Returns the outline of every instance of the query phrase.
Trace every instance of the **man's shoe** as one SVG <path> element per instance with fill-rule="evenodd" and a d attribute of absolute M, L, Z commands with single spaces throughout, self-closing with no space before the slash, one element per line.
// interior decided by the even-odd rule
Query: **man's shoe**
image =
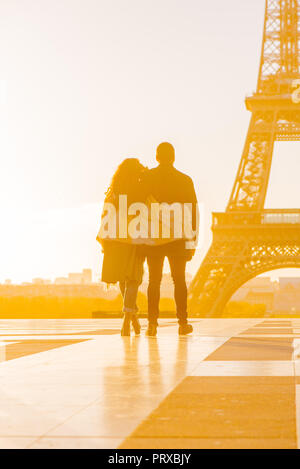
<path fill-rule="evenodd" d="M 154 337 L 157 335 L 157 325 L 155 324 L 149 324 L 146 333 L 147 336 Z"/>
<path fill-rule="evenodd" d="M 193 332 L 193 328 L 192 325 L 187 323 L 188 324 L 180 325 L 179 328 L 179 335 L 185 335 L 189 334 Z"/>

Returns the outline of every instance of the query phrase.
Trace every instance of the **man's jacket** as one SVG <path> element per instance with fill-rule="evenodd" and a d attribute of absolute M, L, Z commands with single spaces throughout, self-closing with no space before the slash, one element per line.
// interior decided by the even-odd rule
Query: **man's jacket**
<path fill-rule="evenodd" d="M 198 228 L 197 219 L 197 199 L 192 179 L 190 177 L 174 168 L 174 166 L 170 164 L 160 164 L 160 165 L 146 172 L 144 183 L 148 193 L 150 194 L 160 203 L 175 204 L 173 203 L 192 204 L 192 229 L 196 232 Z M 158 254 L 159 250 L 172 254 L 185 255 L 191 258 L 195 250 L 186 249 L 186 244 L 184 240 L 174 241 L 168 245 L 150 248 L 154 254 L 154 249 Z M 195 236 L 198 237 L 198 231 Z"/>

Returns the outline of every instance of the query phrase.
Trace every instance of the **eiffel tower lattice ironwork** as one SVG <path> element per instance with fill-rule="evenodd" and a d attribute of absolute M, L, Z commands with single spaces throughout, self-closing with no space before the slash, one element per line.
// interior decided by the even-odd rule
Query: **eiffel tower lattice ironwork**
<path fill-rule="evenodd" d="M 275 141 L 300 141 L 300 80 L 300 45 L 300 0 L 266 0 L 263 42 L 257 89 L 251 97 L 246 98 L 246 106 L 252 115 L 242 156 L 228 205 L 225 213 L 214 213 L 212 226 L 213 236 L 212 244 L 198 272 L 192 282 L 189 292 L 189 304 L 190 310 L 207 317 L 217 316 L 222 312 L 226 304 L 236 290 L 250 279 L 265 272 L 280 268 L 300 267 L 300 210 L 265 210 L 264 207 Z"/>

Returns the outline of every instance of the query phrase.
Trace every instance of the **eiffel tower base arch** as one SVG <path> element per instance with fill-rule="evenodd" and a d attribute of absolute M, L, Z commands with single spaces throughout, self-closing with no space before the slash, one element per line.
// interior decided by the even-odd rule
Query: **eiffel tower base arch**
<path fill-rule="evenodd" d="M 244 214 L 234 215 L 228 213 L 214 214 L 213 233 L 213 242 L 201 266 L 190 287 L 189 300 L 189 309 L 191 313 L 197 313 L 204 317 L 216 317 L 221 315 L 227 303 L 235 292 L 246 282 L 263 273 L 277 269 L 300 267 L 300 212 L 272 210 L 257 214 L 250 213 Z"/>

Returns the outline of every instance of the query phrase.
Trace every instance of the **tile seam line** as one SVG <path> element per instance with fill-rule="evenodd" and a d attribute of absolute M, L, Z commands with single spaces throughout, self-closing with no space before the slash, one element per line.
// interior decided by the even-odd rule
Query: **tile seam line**
<path fill-rule="evenodd" d="M 88 404 L 72 414 L 67 419 L 51 428 L 41 435 L 31 442 L 26 446 L 26 449 L 30 448 L 31 446 L 40 441 L 41 438 L 45 438 L 51 432 L 63 424 L 64 424 L 76 415 L 85 410 L 97 402 L 99 402 L 99 397 Z M 180 380 L 175 384 L 174 388 L 187 376 L 186 374 L 182 379 L 178 379 Z M 126 439 L 131 435 L 123 437 L 120 437 Z"/>
<path fill-rule="evenodd" d="M 47 437 L 48 434 L 63 424 L 64 424 L 76 415 L 85 410 L 97 402 L 101 401 L 101 399 L 97 398 L 85 406 L 79 409 L 62 422 L 59 423 L 55 425 L 41 435 L 37 437 L 35 437 L 36 439 L 34 440 L 26 446 L 26 449 L 28 449 L 34 444 L 38 442 L 42 438 Z"/>
<path fill-rule="evenodd" d="M 121 443 L 118 447 L 117 449 L 127 440 L 131 439 L 133 434 L 140 425 L 157 409 L 158 409 L 161 404 L 176 388 L 182 382 L 193 373 L 195 369 L 200 365 L 198 364 L 202 362 L 206 359 L 203 359 L 195 365 L 192 370 L 189 371 L 189 374 L 184 374 L 186 375 L 181 378 L 180 378 L 173 388 L 151 412 L 143 419 L 140 422 L 130 434 L 123 439 Z M 232 338 L 232 336 L 230 337 L 226 337 L 225 343 Z M 209 355 L 210 354 L 206 355 L 209 356 Z"/>
<path fill-rule="evenodd" d="M 39 436 L 25 447 L 27 449 L 29 449 L 33 444 L 37 443 L 40 439 L 44 437 L 57 428 L 68 421 L 76 415 L 85 410 L 89 407 L 98 402 L 102 400 L 98 398 L 92 401 L 88 404 L 82 407 L 72 414 L 65 420 L 55 425 L 46 431 L 46 432 Z M 86 339 L 86 341 L 89 341 L 94 339 Z"/>

